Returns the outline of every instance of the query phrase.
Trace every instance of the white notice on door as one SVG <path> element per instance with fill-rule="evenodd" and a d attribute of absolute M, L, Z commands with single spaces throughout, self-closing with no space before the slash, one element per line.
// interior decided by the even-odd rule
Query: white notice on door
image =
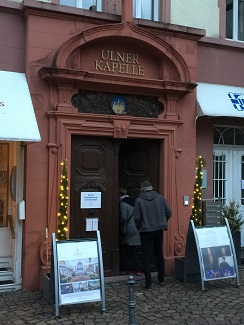
<path fill-rule="evenodd" d="M 101 208 L 101 192 L 81 192 L 80 201 L 80 208 L 84 209 L 97 208 Z"/>
<path fill-rule="evenodd" d="M 98 229 L 98 218 L 86 218 L 86 231 L 97 231 Z"/>

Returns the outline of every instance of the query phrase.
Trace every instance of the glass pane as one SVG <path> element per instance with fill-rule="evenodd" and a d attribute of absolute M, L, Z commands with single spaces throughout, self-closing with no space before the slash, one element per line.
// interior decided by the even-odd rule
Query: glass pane
<path fill-rule="evenodd" d="M 137 18 L 141 18 L 151 20 L 152 18 L 152 2 L 148 0 L 134 0 L 133 3 L 133 16 Z"/>
<path fill-rule="evenodd" d="M 224 131 L 223 136 L 225 146 L 226 145 L 228 144 L 233 145 L 234 143 L 234 129 L 232 128 L 228 128 Z"/>
<path fill-rule="evenodd" d="M 241 159 L 241 179 L 243 179 L 244 181 L 244 156 L 242 156 Z"/>
<path fill-rule="evenodd" d="M 159 17 L 159 0 L 133 0 L 133 16 L 137 18 L 141 18 L 149 20 L 153 20 L 158 21 Z"/>
<path fill-rule="evenodd" d="M 95 5 L 96 7 L 96 0 L 79 0 L 78 2 L 78 6 L 79 8 L 88 9 L 92 6 Z"/>
<path fill-rule="evenodd" d="M 221 136 L 221 132 L 220 128 L 214 128 L 214 144 L 223 144 L 223 140 Z"/>
<path fill-rule="evenodd" d="M 226 3 L 226 38 L 233 39 L 233 0 L 227 0 Z"/>
<path fill-rule="evenodd" d="M 244 145 L 244 128 L 243 130 L 241 129 L 236 128 L 235 131 L 235 145 Z"/>
<path fill-rule="evenodd" d="M 101 8 L 102 0 L 60 0 L 60 4 L 63 5 L 75 7 L 85 9 L 89 9 L 92 5 L 96 6 L 96 11 L 101 11 Z"/>
<path fill-rule="evenodd" d="M 214 155 L 214 176 L 213 180 L 214 190 L 214 199 L 219 199 L 223 200 L 225 197 L 225 185 L 226 187 L 225 170 L 226 163 L 225 160 L 225 155 Z"/>
<path fill-rule="evenodd" d="M 159 0 L 154 0 L 153 3 L 154 8 L 153 9 L 154 13 L 153 16 L 153 20 L 155 21 L 159 21 L 159 11 L 160 9 L 159 4 Z"/>
<path fill-rule="evenodd" d="M 0 227 L 6 225 L 7 213 L 8 193 L 8 182 L 9 178 L 8 171 L 8 163 L 9 151 L 8 144 L 1 144 L 0 142 Z"/>
<path fill-rule="evenodd" d="M 241 156 L 241 179 L 243 182 L 244 178 L 244 156 Z M 244 189 L 241 189 L 241 205 L 244 205 Z"/>
<path fill-rule="evenodd" d="M 60 0 L 60 5 L 64 5 L 69 6 L 76 7 L 76 0 Z"/>
<path fill-rule="evenodd" d="M 239 0 L 238 7 L 238 40 L 244 41 L 244 4 L 243 0 Z"/>

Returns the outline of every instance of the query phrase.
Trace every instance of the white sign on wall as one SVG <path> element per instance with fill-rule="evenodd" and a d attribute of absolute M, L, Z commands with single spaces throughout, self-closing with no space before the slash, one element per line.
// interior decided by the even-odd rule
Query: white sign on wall
<path fill-rule="evenodd" d="M 80 201 L 80 208 L 85 209 L 97 208 L 101 208 L 101 192 L 81 192 Z"/>

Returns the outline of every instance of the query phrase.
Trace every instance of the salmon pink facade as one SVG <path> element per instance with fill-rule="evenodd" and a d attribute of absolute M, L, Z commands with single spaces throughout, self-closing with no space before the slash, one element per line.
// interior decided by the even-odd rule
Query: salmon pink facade
<path fill-rule="evenodd" d="M 95 237 L 95 231 L 87 231 L 87 219 L 96 217 L 101 235 L 105 276 L 119 275 L 121 271 L 119 233 L 118 189 L 122 186 L 126 187 L 134 200 L 140 192 L 140 182 L 149 178 L 154 188 L 165 196 L 173 212 L 164 240 L 164 250 L 166 265 L 166 275 L 174 275 L 175 257 L 184 255 L 186 236 L 189 223 L 195 176 L 195 160 L 198 153 L 206 157 L 207 183 L 212 183 L 213 171 L 212 163 L 213 145 L 212 135 L 208 128 L 213 128 L 214 121 L 204 117 L 197 118 L 197 81 L 209 82 L 210 73 L 213 82 L 218 82 L 220 75 L 213 77 L 207 57 L 209 48 L 216 54 L 217 49 L 201 40 L 205 34 L 205 30 L 170 24 L 170 8 L 167 1 L 163 1 L 159 18 L 165 22 L 133 18 L 133 0 L 105 1 L 102 12 L 65 6 L 58 1 L 50 3 L 31 0 L 25 0 L 20 3 L 5 0 L 0 8 L 1 21 L 7 35 L 1 35 L 1 53 L 0 70 L 25 73 L 41 138 L 41 142 L 1 141 L 1 144 L 8 144 L 14 160 L 12 166 L 17 165 L 17 185 L 15 191 L 23 191 L 14 202 L 10 197 L 16 238 L 9 237 L 8 245 L 16 246 L 16 240 L 21 241 L 20 251 L 16 248 L 11 251 L 11 263 L 15 275 L 12 280 L 15 287 L 18 273 L 18 285 L 30 290 L 36 290 L 42 287 L 41 279 L 43 273 L 49 272 L 52 234 L 57 232 L 61 165 L 66 160 L 69 183 L 68 228 L 67 236 L 71 239 Z M 81 192 L 101 192 L 101 208 L 85 209 L 80 204 Z M 213 198 L 213 187 L 209 185 L 204 191 L 205 198 Z M 17 253 L 19 265 L 13 261 Z M 22 206 L 24 201 L 24 214 L 20 216 Z"/>

